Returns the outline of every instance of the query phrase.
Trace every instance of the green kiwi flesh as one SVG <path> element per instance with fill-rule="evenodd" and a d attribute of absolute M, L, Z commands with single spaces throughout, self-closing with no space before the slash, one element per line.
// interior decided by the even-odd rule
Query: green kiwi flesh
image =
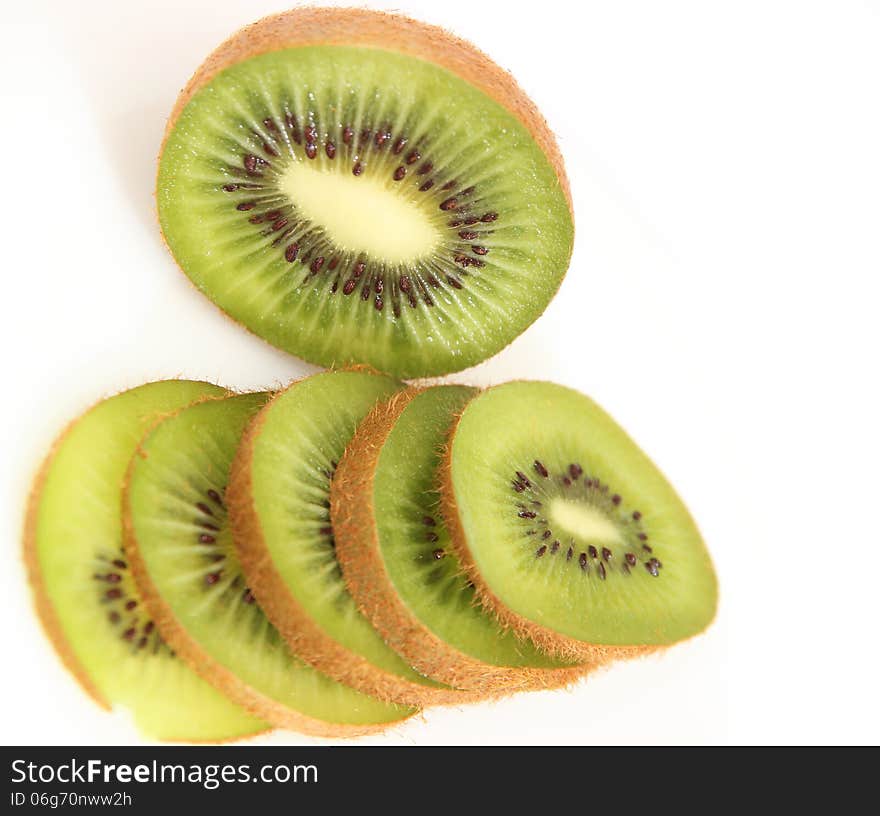
<path fill-rule="evenodd" d="M 413 713 L 413 709 L 387 704 L 334 681 L 295 657 L 257 604 L 245 581 L 232 542 L 224 499 L 231 462 L 244 428 L 266 401 L 267 394 L 249 394 L 196 404 L 159 423 L 144 439 L 130 469 L 126 494 L 127 541 L 135 548 L 151 586 L 171 615 L 169 641 L 180 642 L 177 652 L 187 657 L 189 641 L 195 644 L 204 665 L 205 678 L 212 679 L 214 664 L 233 674 L 239 683 L 221 683 L 221 688 L 233 696 L 239 692 L 245 701 L 256 694 L 266 699 L 264 716 L 276 725 L 286 725 L 333 734 L 332 725 L 367 726 L 398 721 Z M 309 729 L 309 719 L 320 721 L 316 729 Z"/>
<path fill-rule="evenodd" d="M 147 428 L 162 415 L 201 399 L 223 395 L 225 390 L 206 383 L 177 380 L 146 384 L 104 400 L 82 416 L 58 440 L 32 495 L 26 539 L 26 555 L 42 618 L 58 650 L 86 688 L 105 706 L 119 704 L 130 710 L 139 728 L 151 737 L 184 741 L 212 741 L 232 739 L 264 731 L 268 726 L 233 703 L 198 676 L 164 643 L 146 612 L 122 550 L 121 495 L 127 466 Z"/>
<path fill-rule="evenodd" d="M 264 407 L 243 443 L 234 467 L 229 497 L 235 540 L 249 583 L 274 623 L 284 633 L 291 614 L 277 611 L 278 593 L 268 593 L 261 578 L 267 568 L 308 625 L 321 631 L 321 642 L 315 648 L 296 647 L 303 657 L 332 676 L 339 677 L 331 647 L 342 647 L 346 654 L 361 658 L 379 673 L 386 674 L 428 694 L 445 687 L 419 674 L 388 646 L 357 607 L 345 585 L 335 553 L 335 544 L 329 511 L 330 482 L 338 462 L 358 424 L 380 400 L 385 400 L 403 387 L 401 383 L 389 377 L 360 371 L 324 372 L 295 383 Z M 240 495 L 243 483 L 248 483 L 246 495 Z"/>
<path fill-rule="evenodd" d="M 319 45 L 284 49 L 248 58 L 223 70 L 195 93 L 173 124 L 160 160 L 157 194 L 161 227 L 174 257 L 196 286 L 232 317 L 273 344 L 311 362 L 328 366 L 362 362 L 403 377 L 435 375 L 466 368 L 500 351 L 540 315 L 559 286 L 572 253 L 573 225 L 567 199 L 552 164 L 520 120 L 488 95 L 444 68 L 406 54 L 370 47 Z"/>
<path fill-rule="evenodd" d="M 587 397 L 561 386 L 539 382 L 514 382 L 489 389 L 473 399 L 462 412 L 448 454 L 447 484 L 451 522 L 458 531 L 457 541 L 484 601 L 522 632 L 549 633 L 588 644 L 658 646 L 686 638 L 703 630 L 713 619 L 717 603 L 717 582 L 710 558 L 689 512 L 664 476 L 616 422 Z"/>

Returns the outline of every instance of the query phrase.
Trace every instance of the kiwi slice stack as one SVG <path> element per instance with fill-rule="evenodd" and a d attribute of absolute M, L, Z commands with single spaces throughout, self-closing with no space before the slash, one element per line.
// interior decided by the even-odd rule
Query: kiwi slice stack
<path fill-rule="evenodd" d="M 537 109 L 508 75 L 474 47 L 433 26 L 367 10 L 302 8 L 262 20 L 238 33 L 211 54 L 184 89 L 169 120 L 159 163 L 157 195 L 162 232 L 175 260 L 196 286 L 223 310 L 265 340 L 311 362 L 328 366 L 362 363 L 404 378 L 437 375 L 475 365 L 505 347 L 541 314 L 561 283 L 572 252 L 573 225 L 568 184 L 556 142 Z"/>
<path fill-rule="evenodd" d="M 565 686 L 606 662 L 662 647 L 700 632 L 714 617 L 717 591 L 713 568 L 693 521 L 667 481 L 625 433 L 587 397 L 552 383 L 516 382 L 484 390 L 452 384 L 418 388 L 376 372 L 357 369 L 314 374 L 277 393 L 236 394 L 206 383 L 179 381 L 149 383 L 100 402 L 62 433 L 36 480 L 27 517 L 26 556 L 40 614 L 62 658 L 98 703 L 128 707 L 142 730 L 158 738 L 190 741 L 235 739 L 277 726 L 316 736 L 345 737 L 380 731 L 429 705 L 459 704 L 521 691 Z"/>

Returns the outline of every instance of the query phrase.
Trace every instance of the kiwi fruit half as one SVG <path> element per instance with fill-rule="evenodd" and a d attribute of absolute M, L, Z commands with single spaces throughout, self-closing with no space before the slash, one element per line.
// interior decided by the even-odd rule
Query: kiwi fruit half
<path fill-rule="evenodd" d="M 669 483 L 631 438 L 589 398 L 561 386 L 540 382 L 513 382 L 486 390 L 467 404 L 457 421 L 446 456 L 444 472 L 444 515 L 456 547 L 483 603 L 518 634 L 530 637 L 545 651 L 575 659 L 599 658 L 656 648 L 701 632 L 715 616 L 718 587 L 711 561 L 693 519 Z"/>
<path fill-rule="evenodd" d="M 122 546 L 121 493 L 127 466 L 146 430 L 161 415 L 201 399 L 225 394 L 224 389 L 205 383 L 179 380 L 151 383 L 113 396 L 90 409 L 60 436 L 39 473 L 30 498 L 25 531 L 25 558 L 40 617 L 59 654 L 89 694 L 106 709 L 118 703 L 129 709 L 141 731 L 156 738 L 191 741 L 226 740 L 265 731 L 269 725 L 240 708 L 193 672 L 163 640 L 144 606 Z"/>
<path fill-rule="evenodd" d="M 585 674 L 585 667 L 562 664 L 502 627 L 476 603 L 475 593 L 452 549 L 441 517 L 438 484 L 441 453 L 454 418 L 477 392 L 475 388 L 446 385 L 397 393 L 376 408 L 360 426 L 342 458 L 331 485 L 331 518 L 336 537 L 337 553 L 347 585 L 357 603 L 388 643 L 421 672 L 456 687 L 483 691 L 488 694 L 563 685 Z"/>
<path fill-rule="evenodd" d="M 383 702 L 336 682 L 295 657 L 259 607 L 245 581 L 231 541 L 224 500 L 230 465 L 245 425 L 266 402 L 267 394 L 247 394 L 194 404 L 165 419 L 145 436 L 129 468 L 124 502 L 125 552 L 147 609 L 166 642 L 200 674 L 230 698 L 274 725 L 320 736 L 351 736 L 378 730 L 415 712 Z"/>
<path fill-rule="evenodd" d="M 367 10 L 302 8 L 262 20 L 236 34 L 209 57 L 183 91 L 169 121 L 159 163 L 157 198 L 162 232 L 176 261 L 198 288 L 237 321 L 275 345 L 318 365 L 368 364 L 399 377 L 440 375 L 478 363 L 506 346 L 540 315 L 560 284 L 569 262 L 574 234 L 568 185 L 557 145 L 539 112 L 510 76 L 472 46 L 435 27 Z"/>
<path fill-rule="evenodd" d="M 358 608 L 345 585 L 335 553 L 335 537 L 330 515 L 330 485 L 336 466 L 359 423 L 377 403 L 403 388 L 401 383 L 389 377 L 361 371 L 344 371 L 316 374 L 293 384 L 265 406 L 246 430 L 234 460 L 226 497 L 236 546 L 248 585 L 267 615 L 298 655 L 334 679 L 385 700 L 415 705 L 465 701 L 462 693 L 422 676 L 389 647 Z"/>

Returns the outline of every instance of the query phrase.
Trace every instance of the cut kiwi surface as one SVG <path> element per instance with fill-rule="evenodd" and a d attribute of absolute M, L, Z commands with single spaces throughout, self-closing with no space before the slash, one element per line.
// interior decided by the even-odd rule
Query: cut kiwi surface
<path fill-rule="evenodd" d="M 718 587 L 711 561 L 693 519 L 669 483 L 629 436 L 589 398 L 562 386 L 538 382 L 514 382 L 489 389 L 473 399 L 462 411 L 448 450 L 445 471 L 444 514 L 459 553 L 482 600 L 506 624 L 550 652 L 576 658 L 631 653 L 672 643 L 703 631 L 715 615 Z"/>
<path fill-rule="evenodd" d="M 219 48 L 201 67 L 183 93 L 170 119 L 160 160 L 157 194 L 162 231 L 176 261 L 199 289 L 236 320 L 275 345 L 319 365 L 366 363 L 400 377 L 444 374 L 477 363 L 505 347 L 540 315 L 559 286 L 570 260 L 573 232 L 568 186 L 556 144 L 542 117 L 512 79 L 477 50 L 437 28 L 394 16 L 354 9 L 300 9 L 254 23 Z"/>
<path fill-rule="evenodd" d="M 290 644 L 294 652 L 335 679 L 381 699 L 415 705 L 465 701 L 464 694 L 422 676 L 389 647 L 358 608 L 345 585 L 335 553 L 335 538 L 329 510 L 330 483 L 339 460 L 360 422 L 376 404 L 403 388 L 401 383 L 389 377 L 358 371 L 320 373 L 295 383 L 270 402 L 247 429 L 233 463 L 227 497 L 235 544 L 249 586 L 267 615 Z"/>
<path fill-rule="evenodd" d="M 94 406 L 68 428 L 58 440 L 38 476 L 29 503 L 25 535 L 25 557 L 41 620 L 65 663 L 95 700 L 106 708 L 119 704 L 129 709 L 141 731 L 156 738 L 189 741 L 230 740 L 266 730 L 268 725 L 240 708 L 193 672 L 164 642 L 145 610 L 122 547 L 121 496 L 126 468 L 147 428 L 162 415 L 201 399 L 223 395 L 225 390 L 206 383 L 176 380 L 148 384 L 116 395 Z"/>
<path fill-rule="evenodd" d="M 421 672 L 456 687 L 496 693 L 564 685 L 585 674 L 586 667 L 561 664 L 501 627 L 479 604 L 454 552 L 440 514 L 439 475 L 443 447 L 455 416 L 479 391 L 474 388 L 450 385 L 398 393 L 377 407 L 360 426 L 340 462 L 331 487 L 331 516 L 336 537 L 337 553 L 349 591 L 387 642 Z"/>
<path fill-rule="evenodd" d="M 414 710 L 381 702 L 334 681 L 296 658 L 255 602 L 235 554 L 227 522 L 224 498 L 230 465 L 245 425 L 266 402 L 267 394 L 248 394 L 193 405 L 166 419 L 147 434 L 129 468 L 124 507 L 126 555 L 147 608 L 166 642 L 223 693 L 274 725 L 320 736 L 352 736 L 379 730 L 412 714 Z"/>

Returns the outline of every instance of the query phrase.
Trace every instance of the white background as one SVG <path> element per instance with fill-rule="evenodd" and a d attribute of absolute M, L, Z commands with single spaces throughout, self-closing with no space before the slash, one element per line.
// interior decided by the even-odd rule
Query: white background
<path fill-rule="evenodd" d="M 483 385 L 517 377 L 552 379 L 588 392 L 610 410 L 660 464 L 690 504 L 716 561 L 723 593 L 720 615 L 708 634 L 655 658 L 612 668 L 570 692 L 525 695 L 492 705 L 434 712 L 372 742 L 396 744 L 463 743 L 574 743 L 877 742 L 880 560 L 878 345 L 880 241 L 880 6 L 870 2 L 496 2 L 412 0 L 399 8 L 471 39 L 516 75 L 558 133 L 572 183 L 578 230 L 571 272 L 545 315 L 507 351 L 459 379 Z M 311 370 L 230 323 L 189 285 L 161 244 L 154 214 L 153 175 L 164 121 L 180 88 L 208 51 L 241 25 L 286 5 L 258 0 L 66 1 L 4 5 L 0 81 L 3 398 L 0 402 L 0 486 L 2 637 L 0 740 L 9 743 L 130 743 L 140 739 L 124 714 L 101 714 L 62 669 L 35 622 L 20 558 L 22 512 L 29 481 L 57 430 L 97 398 L 156 377 L 183 375 L 241 387 L 272 386 Z M 294 734 L 277 734 L 269 742 L 306 742 Z"/>

